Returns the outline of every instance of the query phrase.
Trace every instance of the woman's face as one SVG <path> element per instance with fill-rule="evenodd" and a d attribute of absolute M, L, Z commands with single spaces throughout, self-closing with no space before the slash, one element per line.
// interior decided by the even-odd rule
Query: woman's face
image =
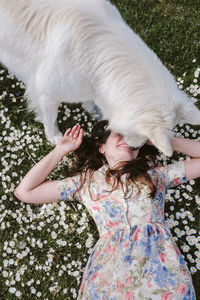
<path fill-rule="evenodd" d="M 139 154 L 139 149 L 135 150 L 132 150 L 126 143 L 123 138 L 124 137 L 119 134 L 111 132 L 105 144 L 101 145 L 99 148 L 100 153 L 102 153 L 105 157 L 108 163 L 109 167 L 114 167 L 114 165 L 120 162 L 125 161 L 130 161 L 137 158 L 138 152 Z"/>

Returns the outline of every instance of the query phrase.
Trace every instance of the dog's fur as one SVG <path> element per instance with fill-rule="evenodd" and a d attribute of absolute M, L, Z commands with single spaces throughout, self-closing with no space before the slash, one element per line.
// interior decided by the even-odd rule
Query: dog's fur
<path fill-rule="evenodd" d="M 92 101 L 101 109 L 104 118 L 108 119 L 110 129 L 123 135 L 128 144 L 136 147 L 141 145 L 149 138 L 154 145 L 168 156 L 172 155 L 170 139 L 173 135 L 171 129 L 180 122 L 200 125 L 200 112 L 184 92 L 179 90 L 173 77 L 154 53 L 129 27 L 123 20 L 117 9 L 109 2 L 104 0 L 0 0 L 0 61 L 21 80 L 27 85 L 26 93 L 29 109 L 35 111 L 38 121 L 43 122 L 47 138 L 55 144 L 62 136 L 58 129 L 56 121 L 58 105 L 62 102 L 82 102 L 85 108 L 91 107 Z"/>

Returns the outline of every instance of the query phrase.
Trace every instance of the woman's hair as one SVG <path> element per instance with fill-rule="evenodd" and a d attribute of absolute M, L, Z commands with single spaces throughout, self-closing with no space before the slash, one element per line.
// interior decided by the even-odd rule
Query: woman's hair
<path fill-rule="evenodd" d="M 133 182 L 137 187 L 137 183 L 144 183 L 148 185 L 151 191 L 150 195 L 154 198 L 156 191 L 156 187 L 153 183 L 147 171 L 148 170 L 154 168 L 159 165 L 157 158 L 157 156 L 159 153 L 157 148 L 153 146 L 146 144 L 140 148 L 137 158 L 131 161 L 125 161 L 120 163 L 113 169 L 108 169 L 105 174 L 105 178 L 107 183 L 113 182 L 111 190 L 109 191 L 110 193 L 116 189 L 120 185 L 122 186 L 124 193 L 124 197 L 126 197 L 128 191 L 128 187 L 131 186 L 133 187 Z M 105 164 L 107 164 L 106 158 L 99 151 L 99 147 L 105 143 L 110 135 L 111 131 L 107 129 L 108 124 L 108 120 L 102 120 L 95 124 L 92 129 L 91 136 L 84 136 L 81 144 L 79 148 L 74 151 L 74 157 L 75 159 L 72 168 L 67 170 L 68 178 L 78 174 L 81 176 L 81 185 L 79 189 L 80 190 L 85 182 L 87 175 L 89 179 L 92 178 L 92 174 L 101 167 Z M 124 185 L 121 177 L 123 174 L 127 174 L 125 187 L 124 191 Z M 90 179 L 89 181 L 89 192 L 90 190 Z M 74 197 L 76 191 L 73 196 Z"/>

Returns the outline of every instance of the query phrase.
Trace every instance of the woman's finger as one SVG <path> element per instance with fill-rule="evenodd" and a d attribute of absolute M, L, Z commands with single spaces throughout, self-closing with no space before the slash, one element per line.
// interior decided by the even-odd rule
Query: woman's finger
<path fill-rule="evenodd" d="M 69 134 L 71 130 L 71 128 L 68 128 L 65 132 L 63 137 L 66 138 L 68 135 L 69 137 Z"/>
<path fill-rule="evenodd" d="M 74 133 L 73 137 L 76 138 L 78 137 L 80 132 L 81 126 L 79 125 L 77 125 L 76 131 Z"/>
<path fill-rule="evenodd" d="M 72 129 L 71 130 L 70 134 L 68 135 L 73 136 L 76 130 L 77 130 L 77 126 L 79 125 L 74 125 Z"/>
<path fill-rule="evenodd" d="M 71 128 L 69 128 L 65 131 L 64 136 L 68 135 L 68 134 L 71 130 Z"/>
<path fill-rule="evenodd" d="M 78 133 L 78 137 L 77 135 L 78 139 L 82 139 L 83 135 L 83 131 L 84 132 L 82 128 L 81 127 Z"/>

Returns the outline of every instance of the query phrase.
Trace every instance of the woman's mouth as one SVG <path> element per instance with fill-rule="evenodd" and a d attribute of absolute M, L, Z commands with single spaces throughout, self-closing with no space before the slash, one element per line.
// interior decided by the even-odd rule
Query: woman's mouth
<path fill-rule="evenodd" d="M 131 149 L 127 144 L 120 144 L 118 147 L 128 148 Z"/>
<path fill-rule="evenodd" d="M 136 147 L 132 147 L 126 144 L 121 144 L 117 147 L 127 148 L 132 151 L 138 150 L 139 148 L 140 147 L 134 148 Z"/>

